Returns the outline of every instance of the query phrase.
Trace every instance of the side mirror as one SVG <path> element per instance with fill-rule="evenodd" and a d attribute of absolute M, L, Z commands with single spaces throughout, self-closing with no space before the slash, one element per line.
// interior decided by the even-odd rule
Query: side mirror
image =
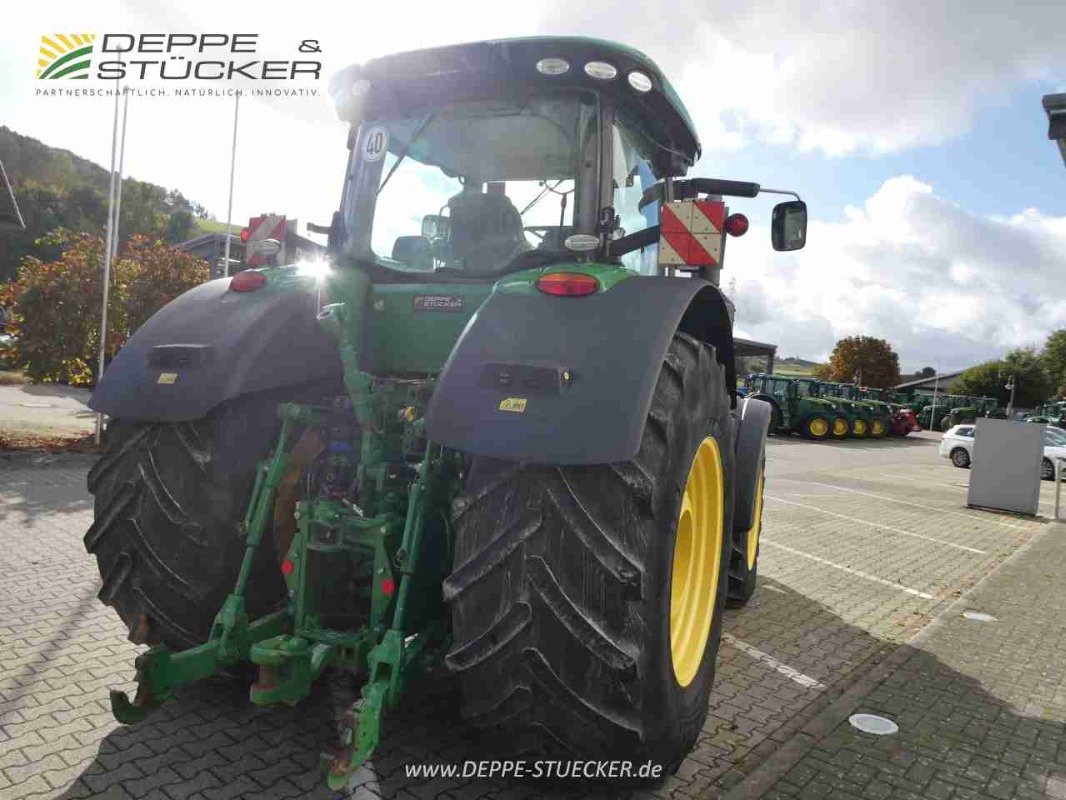
<path fill-rule="evenodd" d="M 799 200 L 784 202 L 776 205 L 773 210 L 771 229 L 771 237 L 773 249 L 777 251 L 791 251 L 803 248 L 805 244 L 807 223 L 807 211 L 805 202 Z"/>
<path fill-rule="evenodd" d="M 424 215 L 421 227 L 421 236 L 431 241 L 440 239 L 448 239 L 450 231 L 450 218 L 442 215 Z"/>

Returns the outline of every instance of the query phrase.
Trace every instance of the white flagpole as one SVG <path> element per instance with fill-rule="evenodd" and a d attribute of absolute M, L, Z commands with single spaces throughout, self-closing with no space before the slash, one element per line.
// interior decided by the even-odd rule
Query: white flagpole
<path fill-rule="evenodd" d="M 235 160 L 237 145 L 237 135 L 240 92 L 238 89 L 235 96 L 231 158 L 231 166 L 229 188 L 229 194 L 227 210 L 227 220 L 224 256 L 224 276 L 228 276 L 230 271 L 231 232 L 232 222 L 232 207 L 235 167 Z"/>
<path fill-rule="evenodd" d="M 99 357 L 98 363 L 97 382 L 101 379 L 104 370 L 110 273 L 115 222 L 114 215 L 116 175 L 115 171 L 118 140 L 118 124 L 119 96 L 118 85 L 116 85 L 115 103 L 113 117 L 112 146 L 111 158 L 108 219 L 104 259 L 102 312 Z M 102 436 L 103 415 L 97 412 L 95 428 L 95 443 L 100 444 Z"/>
<path fill-rule="evenodd" d="M 115 196 L 114 225 L 114 233 L 112 241 L 112 265 L 115 261 L 120 239 L 120 219 L 124 171 L 124 154 L 126 139 L 129 94 L 124 92 L 121 135 L 119 149 L 119 161 L 117 175 Z"/>

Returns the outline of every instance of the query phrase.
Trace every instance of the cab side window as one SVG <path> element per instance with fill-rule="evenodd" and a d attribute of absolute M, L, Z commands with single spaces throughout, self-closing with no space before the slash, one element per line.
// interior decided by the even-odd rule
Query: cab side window
<path fill-rule="evenodd" d="M 650 145 L 641 142 L 623 122 L 616 121 L 612 130 L 613 152 L 613 206 L 618 219 L 613 235 L 616 239 L 659 224 L 659 202 L 653 202 L 641 209 L 639 204 L 645 190 L 656 183 L 648 156 Z M 621 255 L 620 260 L 626 268 L 648 275 L 657 274 L 658 244 L 654 243 L 642 249 Z"/>

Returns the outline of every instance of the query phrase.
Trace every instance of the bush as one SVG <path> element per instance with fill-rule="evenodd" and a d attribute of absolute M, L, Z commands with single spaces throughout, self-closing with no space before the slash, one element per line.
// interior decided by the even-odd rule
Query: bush
<path fill-rule="evenodd" d="M 34 381 L 56 381 L 79 385 L 92 385 L 98 360 L 104 240 L 90 234 L 56 230 L 43 237 L 39 244 L 57 248 L 60 254 L 50 262 L 31 257 L 24 258 L 15 281 L 0 288 L 0 306 L 7 308 L 12 338 L 0 358 L 23 368 Z M 137 327 L 178 294 L 208 279 L 208 265 L 185 252 L 144 236 L 133 236 L 127 243 L 112 266 L 108 307 L 107 361 L 111 359 Z"/>

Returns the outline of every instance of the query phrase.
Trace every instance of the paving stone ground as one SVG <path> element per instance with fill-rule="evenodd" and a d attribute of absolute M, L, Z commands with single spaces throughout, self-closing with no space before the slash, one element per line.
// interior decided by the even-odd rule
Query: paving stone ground
<path fill-rule="evenodd" d="M 931 436 L 876 442 L 812 443 L 790 438 L 771 441 L 759 591 L 746 609 L 728 612 L 710 714 L 697 746 L 675 775 L 644 796 L 684 798 L 750 795 L 820 797 L 829 786 L 841 796 L 1028 797 L 1033 786 L 1066 797 L 1066 765 L 1057 766 L 1066 698 L 1063 680 L 1065 590 L 1056 582 L 1066 551 L 1047 550 L 1066 533 L 1059 525 L 966 509 L 966 474 L 939 458 Z M 332 675 L 300 707 L 252 708 L 241 689 L 223 681 L 192 686 L 136 727 L 119 727 L 107 711 L 108 688 L 130 690 L 136 649 L 113 613 L 96 599 L 99 577 L 80 540 L 93 516 L 84 480 L 92 458 L 72 455 L 0 454 L 0 798 L 53 797 L 329 797 L 320 784 L 319 752 L 335 745 L 338 715 L 357 695 L 348 679 Z M 617 796 L 618 790 L 476 779 L 409 779 L 404 770 L 416 763 L 458 764 L 482 756 L 485 743 L 459 721 L 448 684 L 444 680 L 411 697 L 387 722 L 382 747 L 351 786 L 351 797 L 493 798 Z M 902 723 L 901 735 L 888 740 L 859 740 L 835 719 L 850 704 L 890 714 Z M 974 586 L 963 602 L 995 608 L 996 623 L 975 623 L 958 616 L 957 599 Z M 1050 515 L 1050 487 L 1043 487 L 1042 513 Z"/>

